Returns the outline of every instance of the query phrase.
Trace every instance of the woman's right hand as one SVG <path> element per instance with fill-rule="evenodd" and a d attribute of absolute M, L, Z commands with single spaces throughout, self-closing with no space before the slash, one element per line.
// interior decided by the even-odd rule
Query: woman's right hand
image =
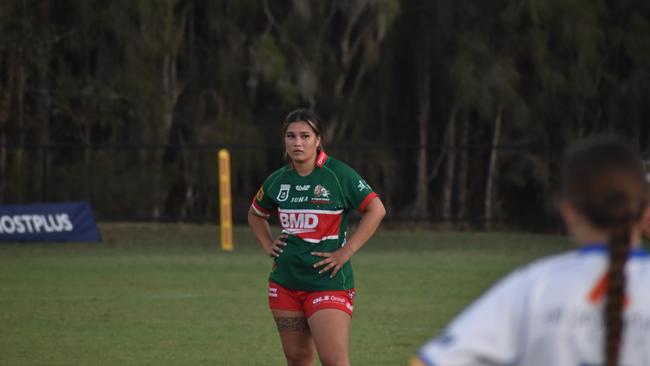
<path fill-rule="evenodd" d="M 266 250 L 267 254 L 271 257 L 279 257 L 282 252 L 283 252 L 283 248 L 287 245 L 286 240 L 288 236 L 287 234 L 282 233 L 276 238 Z"/>

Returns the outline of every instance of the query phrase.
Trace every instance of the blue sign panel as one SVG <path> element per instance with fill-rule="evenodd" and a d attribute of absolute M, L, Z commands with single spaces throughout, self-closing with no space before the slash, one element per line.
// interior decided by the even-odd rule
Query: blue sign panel
<path fill-rule="evenodd" d="M 0 205 L 0 241 L 16 242 L 21 241 L 55 241 L 60 242 L 67 241 L 84 242 L 101 241 L 101 237 L 89 204 L 85 202 L 67 202 L 65 203 L 37 204 L 19 205 Z"/>

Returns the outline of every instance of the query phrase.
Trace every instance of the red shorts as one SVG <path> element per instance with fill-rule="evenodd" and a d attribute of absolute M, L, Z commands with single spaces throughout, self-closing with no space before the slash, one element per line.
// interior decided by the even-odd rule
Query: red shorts
<path fill-rule="evenodd" d="M 292 290 L 285 288 L 275 282 L 269 281 L 269 308 L 278 310 L 302 311 L 307 319 L 319 310 L 326 309 L 337 309 L 346 312 L 351 316 L 353 311 L 353 300 L 355 293 L 355 289 L 347 290 L 306 291 Z"/>

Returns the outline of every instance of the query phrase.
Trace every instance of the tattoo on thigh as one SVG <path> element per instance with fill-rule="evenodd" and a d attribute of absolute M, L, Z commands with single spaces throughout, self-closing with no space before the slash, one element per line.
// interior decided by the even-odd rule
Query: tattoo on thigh
<path fill-rule="evenodd" d="M 297 331 L 309 333 L 309 326 L 307 321 L 305 317 L 275 317 L 275 321 L 279 332 L 286 332 Z"/>

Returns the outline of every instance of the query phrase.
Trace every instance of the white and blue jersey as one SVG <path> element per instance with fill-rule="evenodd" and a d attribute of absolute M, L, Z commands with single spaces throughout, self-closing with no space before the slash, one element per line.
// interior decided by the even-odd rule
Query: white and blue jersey
<path fill-rule="evenodd" d="M 512 273 L 503 279 L 454 319 L 441 335 L 423 346 L 416 357 L 425 364 L 430 366 L 491 365 L 562 366 L 604 366 L 604 324 L 603 313 L 608 261 L 608 248 L 604 245 L 595 244 L 585 246 L 573 252 L 542 259 Z M 620 366 L 650 366 L 650 258 L 645 250 L 638 248 L 632 251 L 626 266 L 626 293 L 624 313 L 624 328 Z"/>

